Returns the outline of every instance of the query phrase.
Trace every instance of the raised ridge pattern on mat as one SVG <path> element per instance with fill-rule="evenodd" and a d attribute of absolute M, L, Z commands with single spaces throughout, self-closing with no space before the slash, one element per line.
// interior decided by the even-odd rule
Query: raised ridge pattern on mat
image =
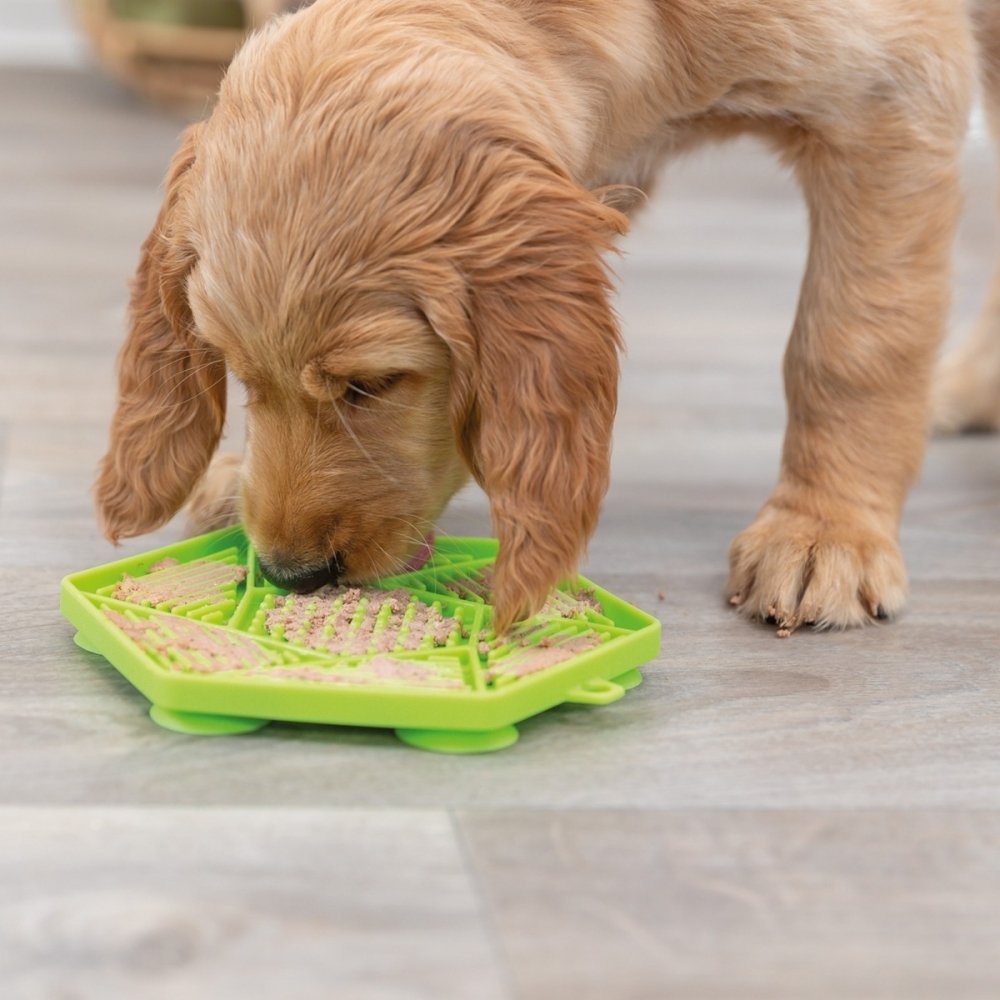
<path fill-rule="evenodd" d="M 308 595 L 286 595 L 265 582 L 255 587 L 252 551 L 243 565 L 240 548 L 233 547 L 187 562 L 164 558 L 143 574 L 125 573 L 116 583 L 97 589 L 105 617 L 164 669 L 199 674 L 257 676 L 292 682 L 385 685 L 444 690 L 485 690 L 504 687 L 569 660 L 627 632 L 614 627 L 589 588 L 553 592 L 540 614 L 498 638 L 487 621 L 490 561 L 437 553 L 426 569 L 387 581 L 388 588 L 327 587 Z M 237 617 L 245 624 L 230 628 L 226 627 Z"/>

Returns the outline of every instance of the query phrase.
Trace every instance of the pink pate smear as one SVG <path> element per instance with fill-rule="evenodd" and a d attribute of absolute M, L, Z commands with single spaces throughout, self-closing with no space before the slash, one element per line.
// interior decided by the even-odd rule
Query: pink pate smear
<path fill-rule="evenodd" d="M 547 640 L 544 636 L 537 645 L 517 648 L 502 658 L 498 658 L 484 674 L 487 684 L 502 677 L 519 678 L 540 672 L 565 661 L 577 654 L 596 647 L 601 644 L 601 637 L 595 633 L 588 633 L 560 641 Z"/>
<path fill-rule="evenodd" d="M 354 655 L 408 651 L 446 646 L 463 636 L 461 621 L 442 613 L 439 605 L 429 605 L 415 598 L 406 590 L 383 591 L 372 588 L 326 586 L 308 595 L 278 596 L 264 617 L 264 626 L 269 635 L 297 644 L 339 655 Z"/>
<path fill-rule="evenodd" d="M 345 667 L 335 670 L 327 670 L 313 666 L 281 667 L 252 671 L 253 675 L 277 679 L 288 679 L 346 685 L 392 684 L 414 685 L 423 688 L 464 689 L 465 685 L 460 679 L 441 672 L 432 665 L 410 660 L 397 660 L 384 656 L 377 656 L 352 668 Z"/>
<path fill-rule="evenodd" d="M 590 612 L 603 613 L 603 608 L 591 588 L 586 587 L 570 591 L 553 590 L 538 613 L 538 617 L 571 619 L 585 616 Z M 444 584 L 445 588 L 463 599 L 467 599 L 471 596 L 489 604 L 493 604 L 493 566 L 487 566 Z"/>
<path fill-rule="evenodd" d="M 279 626 L 305 645 L 343 655 L 379 652 L 372 658 L 355 666 L 332 670 L 311 666 L 277 666 L 251 638 L 219 632 L 182 619 L 173 621 L 167 626 L 131 620 L 107 608 L 105 615 L 135 642 L 166 660 L 171 668 L 206 673 L 240 671 L 251 675 L 348 685 L 395 684 L 461 689 L 465 683 L 430 664 L 380 655 L 394 648 L 415 649 L 426 639 L 434 646 L 444 646 L 452 636 L 463 634 L 460 623 L 402 590 L 386 592 L 359 588 L 328 588 L 304 598 L 279 598 L 267 617 L 267 631 Z M 167 557 L 150 567 L 148 575 L 139 579 L 125 575 L 110 596 L 134 603 L 176 606 L 224 596 L 226 589 L 243 581 L 247 568 L 204 559 L 183 564 Z M 545 670 L 601 643 L 600 635 L 590 633 L 560 640 L 545 635 L 533 642 L 540 623 L 521 632 L 479 643 L 478 651 L 483 658 L 504 641 L 514 639 L 515 648 L 492 663 L 483 676 L 489 684 L 500 678 L 519 678 Z M 554 591 L 541 614 L 568 619 L 603 610 L 590 589 L 585 589 L 569 593 Z M 447 589 L 463 589 L 489 601 L 492 575 L 488 566 L 473 579 L 457 581 Z M 434 534 L 432 530 L 404 567 L 405 572 L 419 571 L 433 555 Z M 389 613 L 375 630 L 376 619 L 384 604 Z M 404 623 L 403 614 L 409 606 L 411 618 Z"/>
<path fill-rule="evenodd" d="M 242 582 L 247 576 L 247 567 L 208 559 L 201 559 L 183 563 L 168 557 L 151 566 L 147 575 L 135 578 L 125 573 L 110 595 L 116 599 L 139 605 L 166 606 L 173 607 L 227 597 L 228 589 Z"/>
<path fill-rule="evenodd" d="M 199 673 L 212 673 L 266 667 L 271 661 L 266 652 L 251 639 L 232 633 L 210 628 L 178 617 L 168 621 L 133 619 L 114 610 L 105 607 L 104 615 L 137 645 L 160 658 L 173 670 L 189 670 Z"/>
<path fill-rule="evenodd" d="M 240 672 L 247 676 L 263 677 L 275 680 L 301 680 L 319 683 L 350 685 L 389 684 L 413 685 L 423 688 L 462 689 L 466 686 L 460 679 L 431 664 L 379 655 L 354 667 L 330 669 L 309 665 L 275 666 L 267 653 L 248 638 L 180 619 L 165 621 L 133 619 L 106 607 L 104 615 L 128 637 L 146 651 L 154 655 L 171 670 L 204 674 Z"/>

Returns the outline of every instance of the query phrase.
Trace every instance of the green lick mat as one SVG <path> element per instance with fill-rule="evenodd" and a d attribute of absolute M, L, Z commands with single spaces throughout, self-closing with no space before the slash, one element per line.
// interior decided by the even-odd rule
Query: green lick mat
<path fill-rule="evenodd" d="M 241 528 L 229 528 L 66 577 L 61 584 L 61 611 L 77 627 L 76 644 L 104 657 L 153 703 L 149 715 L 160 725 L 183 733 L 224 734 L 254 731 L 273 720 L 393 728 L 404 742 L 425 749 L 458 754 L 501 749 L 517 741 L 516 723 L 562 703 L 609 705 L 642 680 L 637 667 L 659 654 L 660 622 L 584 579 L 554 592 L 541 613 L 500 638 L 491 629 L 489 578 L 498 543 L 491 539 L 438 538 L 431 560 L 420 569 L 361 589 L 330 587 L 309 595 L 291 595 L 264 580 L 252 546 Z"/>

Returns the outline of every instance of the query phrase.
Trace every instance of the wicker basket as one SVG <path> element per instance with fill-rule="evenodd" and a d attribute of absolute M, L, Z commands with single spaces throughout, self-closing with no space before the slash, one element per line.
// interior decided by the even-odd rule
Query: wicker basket
<path fill-rule="evenodd" d="M 200 110 L 215 93 L 226 67 L 247 33 L 277 12 L 303 5 L 292 0 L 72 0 L 83 27 L 103 67 L 153 102 L 187 110 Z"/>

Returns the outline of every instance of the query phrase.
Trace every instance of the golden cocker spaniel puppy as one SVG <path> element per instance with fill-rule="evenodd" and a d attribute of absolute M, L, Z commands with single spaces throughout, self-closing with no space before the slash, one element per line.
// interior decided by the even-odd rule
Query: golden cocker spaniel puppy
<path fill-rule="evenodd" d="M 197 489 L 195 505 L 208 518 L 239 481 L 239 511 L 273 582 L 302 590 L 336 578 L 357 582 L 396 571 L 412 557 L 452 494 L 472 475 L 487 492 L 500 549 L 494 581 L 499 627 L 537 610 L 551 586 L 573 573 L 595 525 L 606 488 L 621 346 L 604 255 L 627 226 L 628 193 L 649 188 L 664 159 L 705 139 L 752 131 L 770 141 L 800 179 L 812 220 L 808 264 L 785 363 L 789 417 L 779 485 L 731 550 L 730 596 L 743 612 L 791 630 L 803 623 L 841 627 L 893 614 L 903 605 L 907 580 L 897 540 L 901 507 L 924 450 L 931 373 L 949 302 L 949 258 L 959 200 L 956 160 L 966 122 L 973 60 L 969 24 L 957 0 L 320 0 L 251 37 L 229 69 L 212 116 L 188 130 L 168 174 L 164 205 L 143 250 L 132 294 L 130 331 L 120 357 L 120 397 L 96 490 L 103 528 L 112 540 L 163 524 Z M 223 427 L 227 370 L 247 387 L 249 440 L 241 469 L 228 460 L 205 476 Z"/>

